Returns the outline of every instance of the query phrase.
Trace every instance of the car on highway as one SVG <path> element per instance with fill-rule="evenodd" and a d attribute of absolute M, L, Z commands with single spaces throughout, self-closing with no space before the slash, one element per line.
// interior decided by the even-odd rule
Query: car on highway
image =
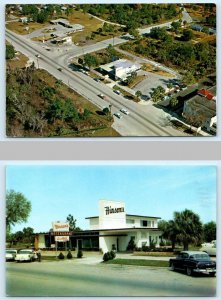
<path fill-rule="evenodd" d="M 202 251 L 206 253 L 211 256 L 216 256 L 216 240 L 213 240 L 209 243 L 205 243 L 201 244 L 200 252 L 201 251 Z"/>
<path fill-rule="evenodd" d="M 63 69 L 59 67 L 58 69 L 61 73 L 62 70 Z"/>
<path fill-rule="evenodd" d="M 129 111 L 123 108 L 119 110 L 121 111 L 121 112 L 127 115 L 129 114 Z"/>
<path fill-rule="evenodd" d="M 107 99 L 107 97 L 105 95 L 101 94 L 98 95 L 98 96 L 103 99 Z"/>
<path fill-rule="evenodd" d="M 42 57 L 38 54 L 36 54 L 36 57 L 38 58 Z"/>
<path fill-rule="evenodd" d="M 37 257 L 37 256 L 34 250 L 30 249 L 21 249 L 23 250 L 19 250 L 15 257 L 15 261 L 19 262 L 23 261 L 27 261 L 31 262 L 35 260 Z"/>
<path fill-rule="evenodd" d="M 17 250 L 15 249 L 6 249 L 5 257 L 6 261 L 14 261 L 15 259 L 16 253 L 17 255 Z"/>
<path fill-rule="evenodd" d="M 181 251 L 177 256 L 176 258 L 171 258 L 169 261 L 169 267 L 170 267 L 172 271 L 179 270 L 184 271 L 189 276 L 196 274 L 207 274 L 210 276 L 215 276 L 216 272 L 216 262 L 211 260 L 211 259 L 208 254 L 205 253 L 201 251 Z"/>
<path fill-rule="evenodd" d="M 120 119 L 123 117 L 119 112 L 115 112 L 117 113 L 114 113 L 114 117 L 115 116 Z"/>

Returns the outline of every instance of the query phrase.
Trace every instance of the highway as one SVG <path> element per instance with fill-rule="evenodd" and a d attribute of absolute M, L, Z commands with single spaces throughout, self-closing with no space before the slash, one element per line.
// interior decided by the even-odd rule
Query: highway
<path fill-rule="evenodd" d="M 6 29 L 6 38 L 14 46 L 16 50 L 21 52 L 34 61 L 36 66 L 46 70 L 57 78 L 61 80 L 71 88 L 90 101 L 99 107 L 102 108 L 112 105 L 112 114 L 123 107 L 130 111 L 130 114 L 120 119 L 115 118 L 113 126 L 122 136 L 185 136 L 185 134 L 170 126 L 162 126 L 160 123 L 167 117 L 165 113 L 151 105 L 141 105 L 125 99 L 121 96 L 117 95 L 108 87 L 102 83 L 98 83 L 88 76 L 80 72 L 71 70 L 67 65 L 71 57 L 75 57 L 80 50 L 76 50 L 76 46 L 74 46 L 73 53 L 51 52 L 45 50 L 40 43 L 36 43 L 28 39 L 27 37 L 16 34 Z M 89 52 L 93 49 L 101 49 L 101 47 L 105 47 L 111 42 L 108 40 L 87 47 Z M 105 101 L 98 96 L 101 93 L 107 97 L 107 101 Z M 115 38 L 116 43 L 120 43 L 121 38 Z M 40 54 L 40 58 L 36 58 L 36 54 Z M 88 50 L 84 47 L 84 54 Z M 62 67 L 62 72 L 57 70 Z"/>
<path fill-rule="evenodd" d="M 6 263 L 6 295 L 12 297 L 18 297 L 51 296 L 55 297 L 62 296 L 139 296 L 190 296 L 195 297 L 204 296 L 211 297 L 216 295 L 216 278 L 205 276 L 190 277 L 185 274 L 171 271 L 167 268 L 147 267 L 116 265 L 106 265 L 101 263 L 95 264 L 84 264 L 84 260 L 73 259 L 73 260 L 56 261 L 36 263 Z"/>

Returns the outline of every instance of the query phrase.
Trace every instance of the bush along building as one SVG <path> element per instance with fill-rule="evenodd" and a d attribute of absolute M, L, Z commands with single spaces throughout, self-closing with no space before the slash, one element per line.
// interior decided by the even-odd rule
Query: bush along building
<path fill-rule="evenodd" d="M 131 250 L 135 247 L 140 248 L 146 246 L 148 247 L 152 245 L 159 246 L 160 240 L 161 232 L 158 228 L 158 223 L 159 217 L 135 215 L 126 213 L 125 202 L 121 201 L 99 200 L 99 216 L 86 217 L 89 222 L 89 230 L 69 232 L 71 231 L 54 232 L 53 230 L 47 233 L 37 233 L 35 239 L 35 247 L 42 248 L 53 249 L 55 246 L 55 241 L 57 238 L 57 243 L 56 248 L 61 249 L 67 247 L 71 249 L 76 248 L 86 250 L 100 250 L 104 253 L 112 250 L 123 251 Z M 68 240 L 68 246 L 64 243 Z M 63 238 L 68 235 L 68 239 Z"/>

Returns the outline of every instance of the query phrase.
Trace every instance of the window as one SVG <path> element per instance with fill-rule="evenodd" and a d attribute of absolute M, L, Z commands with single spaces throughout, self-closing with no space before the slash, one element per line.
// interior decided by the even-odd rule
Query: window
<path fill-rule="evenodd" d="M 135 222 L 135 220 L 131 219 L 126 219 L 126 223 L 129 224 L 134 224 Z"/>
<path fill-rule="evenodd" d="M 152 221 L 152 227 L 154 227 L 155 223 L 156 222 Z"/>
<path fill-rule="evenodd" d="M 148 221 L 145 220 L 141 221 L 142 226 L 147 227 L 147 222 Z"/>

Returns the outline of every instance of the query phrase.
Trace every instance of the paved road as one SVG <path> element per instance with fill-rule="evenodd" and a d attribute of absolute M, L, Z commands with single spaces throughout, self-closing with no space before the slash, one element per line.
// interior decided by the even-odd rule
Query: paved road
<path fill-rule="evenodd" d="M 116 95 L 111 89 L 102 83 L 98 83 L 88 76 L 79 72 L 72 71 L 67 67 L 65 63 L 61 64 L 64 58 L 62 55 L 62 61 L 59 60 L 55 53 L 48 52 L 38 44 L 34 43 L 26 38 L 6 30 L 6 38 L 15 46 L 16 50 L 20 51 L 35 61 L 36 65 L 46 70 L 54 76 L 61 80 L 87 99 L 95 104 L 99 107 L 102 108 L 112 104 L 112 111 L 113 113 L 124 107 L 132 113 L 120 120 L 116 119 L 113 126 L 122 136 L 185 136 L 185 134 L 169 126 L 166 127 L 160 122 L 168 116 L 162 111 L 152 106 L 143 106 L 127 100 L 121 96 Z M 101 92 L 107 97 L 108 101 L 105 101 L 98 96 Z M 58 71 L 57 67 L 61 67 L 63 70 L 62 72 Z M 37 53 L 41 54 L 41 58 L 36 58 Z"/>
<path fill-rule="evenodd" d="M 184 274 L 170 271 L 166 268 L 154 268 L 131 266 L 109 265 L 98 264 L 96 265 L 84 265 L 79 263 L 75 263 L 79 259 L 68 261 L 33 263 L 7 263 L 6 272 L 6 294 L 9 296 L 214 296 L 216 288 L 216 278 L 212 278 L 204 276 L 198 277 L 189 277 Z"/>

